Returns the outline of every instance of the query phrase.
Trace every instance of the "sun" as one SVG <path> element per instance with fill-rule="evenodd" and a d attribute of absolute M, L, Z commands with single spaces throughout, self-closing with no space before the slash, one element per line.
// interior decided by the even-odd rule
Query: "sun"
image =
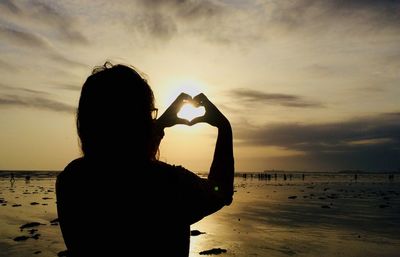
<path fill-rule="evenodd" d="M 186 120 L 190 121 L 197 117 L 203 116 L 205 113 L 205 109 L 203 106 L 197 107 L 197 108 L 190 103 L 185 103 L 180 110 L 177 115 L 180 118 L 186 119 Z"/>
<path fill-rule="evenodd" d="M 172 96 L 171 102 L 182 92 L 183 92 L 192 96 L 193 97 L 205 91 L 207 87 L 201 82 L 197 80 L 193 79 L 178 79 L 170 82 L 168 86 L 168 87 L 171 91 L 171 98 Z"/>

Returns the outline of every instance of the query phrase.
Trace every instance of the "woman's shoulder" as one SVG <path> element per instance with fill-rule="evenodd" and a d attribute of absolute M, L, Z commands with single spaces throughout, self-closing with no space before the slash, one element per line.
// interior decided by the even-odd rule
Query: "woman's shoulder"
<path fill-rule="evenodd" d="M 153 161 L 152 164 L 153 168 L 157 170 L 165 171 L 176 172 L 190 172 L 189 170 L 180 165 L 176 165 L 170 164 L 160 161 L 156 160 L 158 161 Z"/>
<path fill-rule="evenodd" d="M 166 175 L 169 177 L 175 177 L 175 179 L 184 180 L 196 180 L 200 178 L 198 175 L 191 171 L 180 165 L 176 165 L 170 164 L 160 161 L 155 161 L 151 164 L 153 165 L 153 169 Z"/>
<path fill-rule="evenodd" d="M 58 176 L 57 175 L 57 180 L 63 180 L 67 179 L 77 173 L 78 171 L 83 169 L 84 165 L 84 160 L 81 156 L 81 158 L 78 158 L 72 161 L 65 167 L 63 171 L 62 170 Z"/>

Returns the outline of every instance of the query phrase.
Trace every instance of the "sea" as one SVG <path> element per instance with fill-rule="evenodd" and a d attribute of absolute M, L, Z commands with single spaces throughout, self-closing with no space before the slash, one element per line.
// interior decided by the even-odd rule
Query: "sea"
<path fill-rule="evenodd" d="M 400 257 L 400 174 L 380 173 L 345 173 L 285 172 L 236 173 L 234 199 L 232 204 L 192 225 L 190 256 L 258 256 L 273 257 L 302 256 L 313 257 L 328 256 L 363 257 L 367 256 L 386 257 Z M 65 247 L 57 219 L 55 188 L 55 180 L 58 173 L 54 171 L 0 171 L 0 257 L 39 256 L 66 256 Z M 160 236 L 168 236 L 168 232 Z"/>

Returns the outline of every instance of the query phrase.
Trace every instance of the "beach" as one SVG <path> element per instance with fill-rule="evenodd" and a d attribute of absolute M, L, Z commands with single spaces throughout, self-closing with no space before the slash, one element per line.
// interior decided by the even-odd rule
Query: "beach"
<path fill-rule="evenodd" d="M 192 225 L 190 256 L 209 256 L 206 254 L 224 256 L 301 256 L 378 256 L 382 257 L 399 256 L 400 248 L 400 178 L 397 174 L 390 181 L 387 174 L 359 174 L 356 179 L 353 174 L 318 173 L 306 174 L 303 180 L 302 174 L 293 174 L 284 181 L 283 174 L 277 174 L 276 180 L 273 173 L 270 178 L 249 175 L 245 178 L 241 176 L 235 177 L 235 191 L 234 200 L 232 204 Z M 9 175 L 3 173 L 0 177 L 0 256 L 63 256 L 66 249 L 57 220 L 55 189 L 55 178 L 57 173 L 48 173 L 32 173 L 29 180 L 25 180 L 25 175 L 16 176 L 15 182 L 11 183 Z M 162 236 L 169 236 L 166 231 Z"/>

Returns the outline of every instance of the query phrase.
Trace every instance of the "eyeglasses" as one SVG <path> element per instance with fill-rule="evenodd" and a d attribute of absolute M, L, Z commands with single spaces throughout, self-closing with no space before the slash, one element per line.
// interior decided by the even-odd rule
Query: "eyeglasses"
<path fill-rule="evenodd" d="M 159 109 L 155 108 L 151 110 L 151 116 L 153 120 L 156 120 L 158 115 L 158 110 Z"/>

